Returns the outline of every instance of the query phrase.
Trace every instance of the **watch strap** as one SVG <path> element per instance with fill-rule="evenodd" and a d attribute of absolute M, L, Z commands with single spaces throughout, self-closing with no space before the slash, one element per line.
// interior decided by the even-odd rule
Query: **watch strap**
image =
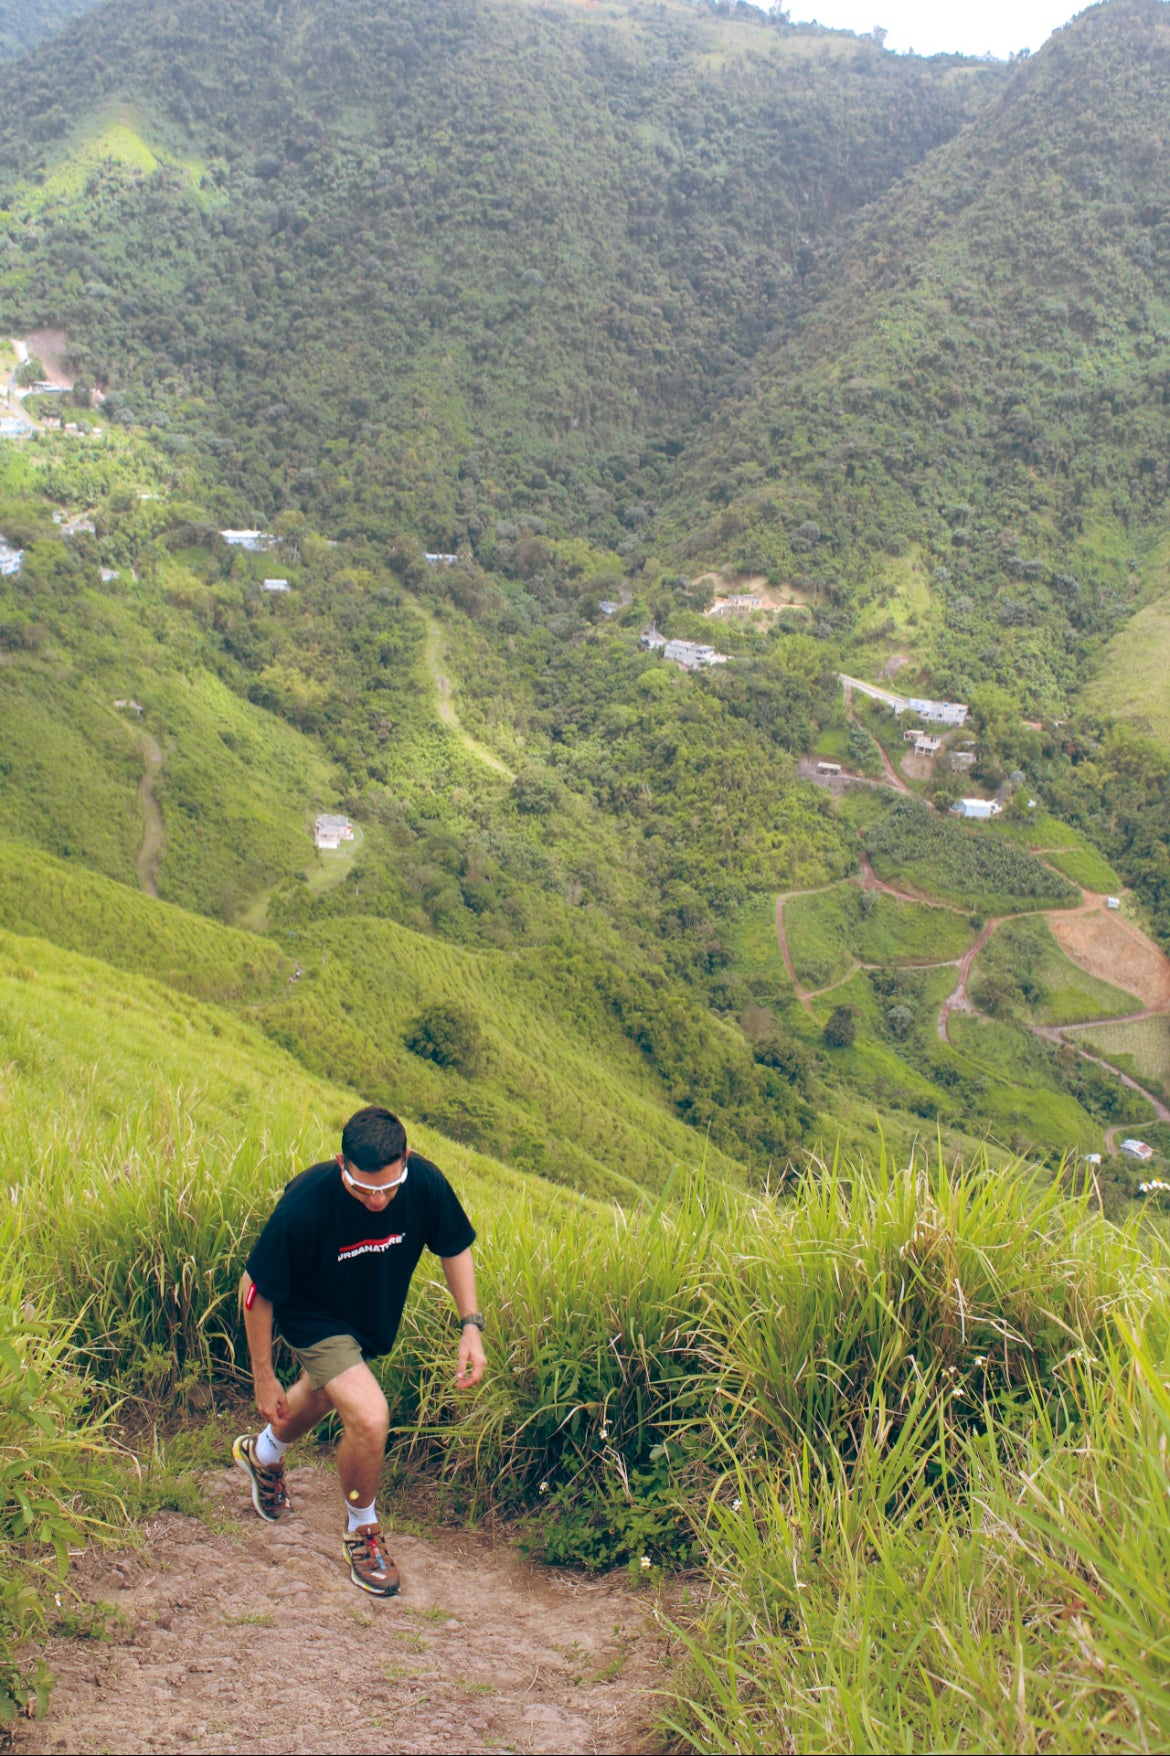
<path fill-rule="evenodd" d="M 470 1326 L 474 1326 L 482 1332 L 485 1327 L 485 1320 L 483 1314 L 477 1311 L 463 1316 L 460 1320 L 461 1329 Z"/>

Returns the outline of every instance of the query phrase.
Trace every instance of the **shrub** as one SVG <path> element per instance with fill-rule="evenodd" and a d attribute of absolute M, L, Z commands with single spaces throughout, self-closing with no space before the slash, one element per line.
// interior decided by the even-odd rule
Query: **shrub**
<path fill-rule="evenodd" d="M 857 1032 L 856 1020 L 852 1009 L 845 1004 L 835 1008 L 826 1023 L 822 1035 L 826 1045 L 832 1048 L 846 1048 L 854 1043 Z"/>
<path fill-rule="evenodd" d="M 411 1052 L 444 1068 L 455 1069 L 469 1078 L 482 1070 L 485 1058 L 482 1034 L 474 1016 L 468 1009 L 452 1004 L 437 1004 L 426 1009 L 415 1019 L 402 1040 Z"/>

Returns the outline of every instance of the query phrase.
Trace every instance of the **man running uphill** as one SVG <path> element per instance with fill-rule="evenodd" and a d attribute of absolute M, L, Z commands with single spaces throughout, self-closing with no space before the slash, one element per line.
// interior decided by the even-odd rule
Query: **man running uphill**
<path fill-rule="evenodd" d="M 274 1522 L 292 1511 L 284 1474 L 284 1450 L 336 1409 L 344 1428 L 336 1459 L 349 1522 L 344 1547 L 353 1583 L 373 1595 L 392 1596 L 399 1590 L 398 1570 L 383 1548 L 375 1504 L 389 1424 L 387 1402 L 367 1361 L 389 1352 L 395 1340 L 413 1271 L 425 1247 L 439 1256 L 461 1325 L 456 1387 L 465 1391 L 480 1382 L 486 1365 L 471 1253 L 475 1233 L 455 1194 L 436 1166 L 408 1149 L 403 1124 L 387 1110 L 370 1106 L 345 1123 L 339 1157 L 311 1167 L 290 1181 L 249 1256 L 241 1285 L 256 1404 L 268 1424 L 258 1436 L 242 1435 L 234 1443 L 232 1456 L 251 1481 L 253 1503 L 260 1516 Z M 275 1375 L 271 1357 L 274 1324 L 303 1371 L 286 1393 Z"/>

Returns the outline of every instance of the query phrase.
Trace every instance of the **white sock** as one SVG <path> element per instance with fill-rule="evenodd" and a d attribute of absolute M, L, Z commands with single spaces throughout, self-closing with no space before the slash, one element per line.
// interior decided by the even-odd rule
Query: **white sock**
<path fill-rule="evenodd" d="M 258 1462 L 265 1467 L 272 1467 L 280 1463 L 289 1442 L 281 1442 L 274 1434 L 270 1423 L 255 1441 L 254 1454 Z"/>
<path fill-rule="evenodd" d="M 377 1523 L 376 1500 L 367 1507 L 356 1507 L 348 1502 L 346 1507 L 348 1523 L 348 1532 L 352 1533 L 360 1527 Z"/>

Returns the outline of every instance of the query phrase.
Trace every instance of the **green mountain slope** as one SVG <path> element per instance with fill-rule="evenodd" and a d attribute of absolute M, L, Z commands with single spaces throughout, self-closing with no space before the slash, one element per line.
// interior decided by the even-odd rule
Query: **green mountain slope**
<path fill-rule="evenodd" d="M 285 4 L 111 0 L 0 87 L 0 162 L 9 244 L 0 285 L 20 321 L 64 326 L 85 371 L 118 388 L 133 414 L 171 420 L 186 406 L 207 440 L 226 443 L 242 516 L 299 503 L 332 526 L 418 533 L 445 551 L 478 538 L 497 517 L 527 513 L 622 541 L 645 521 L 672 453 L 714 398 L 741 383 L 756 352 L 794 303 L 809 248 L 958 129 L 1002 84 L 1001 68 L 957 59 L 922 62 L 884 54 L 871 40 L 789 29 L 748 5 L 723 18 L 684 4 L 582 8 L 501 0 L 426 6 L 415 0 L 290 0 Z M 84 106 L 61 82 L 80 60 L 88 69 Z"/>
<path fill-rule="evenodd" d="M 0 0 L 0 59 L 12 59 L 28 53 L 42 42 L 66 29 L 68 25 L 91 9 L 100 0 Z"/>
<path fill-rule="evenodd" d="M 793 756 L 840 707 L 841 691 L 808 636 L 743 646 L 735 667 L 708 681 L 685 677 L 636 648 L 636 628 L 512 622 L 506 594 L 476 624 L 433 597 L 427 609 L 371 551 L 283 525 L 278 551 L 254 556 L 226 546 L 192 501 L 169 493 L 156 440 L 118 429 L 100 439 L 47 431 L 7 458 L 4 523 L 26 543 L 23 567 L 0 587 L 0 686 L 8 700 L 0 804 L 11 840 L 0 861 L 0 920 L 201 996 L 228 997 L 304 1065 L 546 1175 L 602 1192 L 661 1187 L 674 1166 L 703 1159 L 729 1178 L 777 1176 L 816 1143 L 869 1139 L 879 1118 L 888 1140 L 908 1144 L 927 1118 L 960 1147 L 966 1131 L 1010 1128 L 1046 1150 L 1097 1138 L 1105 1095 L 1081 1088 L 1072 1065 L 1033 1057 L 1036 1101 L 943 1049 L 933 1023 L 955 973 L 915 974 L 916 944 L 861 935 L 875 968 L 814 1005 L 798 1001 L 776 942 L 775 892 L 840 883 L 857 862 L 856 818 L 796 776 Z M 346 856 L 315 854 L 308 831 L 313 808 L 332 802 L 353 813 L 360 833 Z M 50 514 L 50 486 L 70 505 L 88 487 L 94 531 L 63 539 Z M 857 1021 L 857 1046 L 829 1049 L 822 1033 L 840 1004 Z M 1033 894 L 1058 898 L 1064 882 L 1013 855 Z M 175 901 L 267 933 L 254 939 L 173 906 Z M 264 594 L 263 574 L 277 564 L 291 581 L 287 594 Z M 983 847 L 979 830 L 942 838 L 973 855 Z M 441 716 L 453 682 L 465 728 Z M 113 706 L 129 683 L 146 715 Z M 988 887 L 971 865 L 968 907 Z M 129 888 L 156 882 L 167 904 Z"/>
<path fill-rule="evenodd" d="M 590 983 L 591 971 L 570 954 L 477 954 L 365 917 L 296 935 L 286 950 L 255 934 L 239 932 L 27 848 L 0 842 L 0 927 L 99 961 L 86 966 L 89 986 L 120 993 L 116 970 L 147 978 L 155 986 L 138 990 L 143 1013 L 153 994 L 160 1011 L 159 1077 L 185 1080 L 164 1047 L 169 1018 L 196 1016 L 178 996 L 232 1003 L 257 1045 L 260 1029 L 314 1073 L 358 1090 L 521 1166 L 574 1186 L 621 1196 L 664 1185 L 674 1167 L 706 1162 L 716 1173 L 739 1181 L 742 1166 L 673 1115 L 661 1079 Z M 437 1007 L 470 1016 L 482 1041 L 475 1066 L 441 1065 L 407 1049 L 404 1039 L 420 1012 Z M 71 1054 L 79 1050 L 70 1021 L 62 1013 L 60 1039 Z M 234 1048 L 224 1045 L 225 1071 L 234 1061 Z M 93 1045 L 100 1035 L 86 1026 L 84 1039 Z"/>
<path fill-rule="evenodd" d="M 747 396 L 729 400 L 680 465 L 663 527 L 682 561 L 725 561 L 801 583 L 820 600 L 825 627 L 858 642 L 874 668 L 901 647 L 928 669 L 935 692 L 966 699 L 979 682 L 994 681 L 1018 694 L 1030 711 L 1063 711 L 1084 659 L 1133 605 L 1141 551 L 1165 529 L 1169 480 L 1163 440 L 1170 357 L 1170 168 L 1161 137 L 1170 92 L 1170 13 L 1156 0 L 1112 0 L 1081 15 L 1022 66 L 982 114 L 858 220 L 849 239 L 810 268 L 808 315 L 765 359 Z M 915 575 L 934 606 L 908 623 L 903 600 Z"/>
<path fill-rule="evenodd" d="M 10 132 L 10 283 L 18 313 L 102 337 L 122 376 L 99 414 L 86 398 L 25 404 L 55 424 L 0 455 L 0 531 L 26 550 L 22 570 L 0 583 L 0 826 L 17 848 L 0 875 L 9 924 L 237 1006 L 313 1071 L 386 1098 L 452 1133 L 588 1189 L 660 1188 L 673 1166 L 704 1155 L 726 1176 L 775 1177 L 813 1144 L 885 1133 L 906 1146 L 924 1124 L 1049 1149 L 1096 1143 L 1123 1099 L 1029 1036 L 1029 1019 L 1008 995 L 993 1034 L 944 1025 L 955 959 L 916 957 L 857 878 L 864 836 L 880 872 L 968 911 L 1072 894 L 1013 850 L 1006 828 L 918 835 L 915 860 L 881 795 L 834 799 L 801 777 L 808 752 L 853 753 L 877 776 L 890 731 L 875 708 L 848 720 L 836 671 L 845 652 L 860 671 L 887 651 L 878 567 L 898 634 L 927 661 L 953 637 L 951 600 L 926 536 L 849 547 L 850 508 L 864 489 L 880 522 L 902 503 L 878 481 L 828 482 L 842 522 L 803 499 L 804 535 L 741 490 L 764 465 L 740 460 L 730 505 L 780 546 L 731 556 L 776 570 L 799 557 L 792 612 L 770 627 L 718 625 L 730 665 L 688 677 L 637 646 L 644 622 L 698 639 L 711 584 L 668 572 L 644 547 L 658 490 L 689 481 L 699 514 L 727 485 L 699 464 L 726 436 L 700 413 L 733 391 L 745 446 L 776 391 L 776 360 L 807 359 L 798 397 L 820 384 L 818 310 L 777 350 L 802 308 L 848 313 L 869 272 L 842 231 L 872 237 L 859 203 L 921 204 L 930 169 L 986 152 L 1020 103 L 996 69 L 884 57 L 874 43 L 678 8 L 584 13 L 500 5 L 436 19 L 405 8 L 188 8 L 180 23 L 150 0 L 116 0 L 43 55 L 11 88 L 14 116 L 72 43 L 93 57 L 95 107 L 38 136 Z M 975 700 L 979 783 L 992 789 L 1022 762 L 1083 826 L 1068 837 L 1101 874 L 1135 839 L 1066 793 L 1079 751 L 1023 727 L 1007 692 Z M 836 899 L 824 985 L 800 992 L 776 932 L 777 893 L 831 890 Z M 529 466 L 548 395 L 588 376 L 597 414 L 558 434 L 567 472 Z M 478 383 L 477 454 L 433 448 L 434 421 Z M 360 832 L 343 859 L 315 854 L 308 829 L 321 807 L 347 810 Z M 519 116 L 534 92 L 564 105 L 570 131 L 537 104 L 510 154 L 487 155 L 487 120 Z M 272 517 L 273 546 L 255 555 L 227 545 L 220 529 L 300 499 Z M 410 525 L 445 542 L 474 536 L 479 558 L 429 568 Z M 812 425 L 786 456 L 799 498 L 821 471 Z M 241 103 L 226 116 L 212 104 L 212 75 L 239 53 Z M 478 297 L 500 352 L 463 347 Z M 955 552 L 977 554 L 979 589 L 990 589 L 974 511 Z M 253 930 L 256 951 L 200 922 L 196 914 Z M 453 495 L 460 529 L 414 516 Z M 1120 872 L 1157 888 L 1145 847 Z M 766 260 L 793 270 L 760 306 Z M 840 287 L 817 264 L 829 244 L 848 270 Z M 891 316 L 865 345 L 900 347 Z M 946 775 L 910 787 L 947 803 Z M 770 361 L 757 392 L 744 396 L 751 364 Z M 673 500 L 660 539 L 682 542 Z M 882 196 L 939 139 L 921 172 Z M 1111 8 L 1113 35 L 1143 14 Z M 300 322 L 313 347 L 285 347 Z"/>

